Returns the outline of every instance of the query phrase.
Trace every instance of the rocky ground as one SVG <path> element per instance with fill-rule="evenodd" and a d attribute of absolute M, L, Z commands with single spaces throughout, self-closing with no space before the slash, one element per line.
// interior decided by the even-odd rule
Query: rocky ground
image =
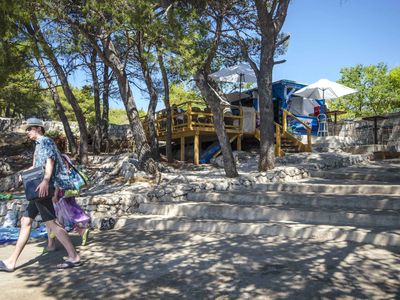
<path fill-rule="evenodd" d="M 135 155 L 131 153 L 124 153 L 116 155 L 104 155 L 90 156 L 89 164 L 83 168 L 90 180 L 90 185 L 76 201 L 91 215 L 94 227 L 98 228 L 103 219 L 111 217 L 116 218 L 135 213 L 140 203 L 151 201 L 185 201 L 187 192 L 200 191 L 213 191 L 235 190 L 251 187 L 259 183 L 292 181 L 307 178 L 312 170 L 327 170 L 362 163 L 368 161 L 369 155 L 354 155 L 342 151 L 332 152 L 319 152 L 290 154 L 282 158 L 276 158 L 276 168 L 266 172 L 258 172 L 258 154 L 254 151 L 247 152 L 235 150 L 234 154 L 239 174 L 238 178 L 227 178 L 224 173 L 221 156 L 211 162 L 211 164 L 197 165 L 176 161 L 172 164 L 160 163 L 160 174 L 155 178 L 138 169 L 138 161 Z M 6 155 L 2 160 L 4 169 L 0 186 L 0 192 L 10 192 L 15 194 L 17 199 L 12 202 L 0 204 L 0 225 L 4 220 L 7 213 L 11 213 L 17 220 L 26 208 L 26 202 L 23 198 L 21 187 L 18 183 L 16 172 L 29 166 L 32 159 L 32 149 L 28 145 L 17 146 L 3 146 L 0 150 Z"/>

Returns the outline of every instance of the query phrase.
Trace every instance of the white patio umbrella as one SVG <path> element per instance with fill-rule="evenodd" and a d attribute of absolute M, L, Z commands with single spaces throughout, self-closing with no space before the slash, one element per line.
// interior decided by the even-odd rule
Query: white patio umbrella
<path fill-rule="evenodd" d="M 321 79 L 316 82 L 305 87 L 295 92 L 293 95 L 301 96 L 305 98 L 316 99 L 321 99 L 325 100 L 334 99 L 350 94 L 356 93 L 357 90 L 350 88 L 338 83 L 325 79 Z"/>
<path fill-rule="evenodd" d="M 216 72 L 209 75 L 212 78 L 218 81 L 229 82 L 257 82 L 257 79 L 255 74 L 253 70 L 249 65 L 245 64 L 240 64 L 227 68 L 222 69 Z"/>
<path fill-rule="evenodd" d="M 257 78 L 253 70 L 249 65 L 245 64 L 240 64 L 227 68 L 222 69 L 216 72 L 208 75 L 215 80 L 225 82 L 229 82 L 233 83 L 235 82 L 239 82 L 239 95 L 241 95 L 242 83 L 245 82 L 250 82 L 252 83 L 257 82 Z"/>
<path fill-rule="evenodd" d="M 292 94 L 294 95 L 301 96 L 305 98 L 314 99 L 322 99 L 325 103 L 325 100 L 334 99 L 347 95 L 352 94 L 357 92 L 357 90 L 350 88 L 338 83 L 325 79 L 321 79 L 316 82 L 305 87 Z M 321 122 L 319 126 L 318 132 L 322 131 L 321 135 L 324 136 L 328 134 L 327 124 L 325 122 Z"/>

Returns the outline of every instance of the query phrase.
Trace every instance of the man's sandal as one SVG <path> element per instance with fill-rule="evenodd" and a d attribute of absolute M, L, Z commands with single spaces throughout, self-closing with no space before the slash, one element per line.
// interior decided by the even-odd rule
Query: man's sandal
<path fill-rule="evenodd" d="M 57 265 L 57 269 L 61 270 L 66 269 L 68 269 L 80 266 L 82 263 L 80 261 L 76 262 L 68 261 L 70 260 L 66 260 L 61 264 Z"/>
<path fill-rule="evenodd" d="M 0 260 L 0 272 L 12 272 L 15 270 L 13 269 L 8 268 L 2 260 Z"/>

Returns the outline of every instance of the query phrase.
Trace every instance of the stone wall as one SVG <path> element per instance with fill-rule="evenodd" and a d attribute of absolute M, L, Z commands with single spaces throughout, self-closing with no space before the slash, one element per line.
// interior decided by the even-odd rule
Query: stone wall
<path fill-rule="evenodd" d="M 122 216 L 131 214 L 136 212 L 139 204 L 151 201 L 184 201 L 188 192 L 205 191 L 211 191 L 240 190 L 244 188 L 250 188 L 258 183 L 279 182 L 298 180 L 309 176 L 307 169 L 292 167 L 278 167 L 275 170 L 255 175 L 243 176 L 233 179 L 229 179 L 225 178 L 209 180 L 205 179 L 199 182 L 186 183 L 177 176 L 174 180 L 169 181 L 163 185 L 152 187 L 143 188 L 138 191 L 138 184 L 134 187 L 128 186 L 116 188 L 111 186 L 104 190 L 100 189 L 95 192 L 88 192 L 76 198 L 77 202 L 92 218 L 92 227 L 99 228 L 102 219 L 112 217 L 116 219 Z M 7 214 L 12 215 L 18 223 L 28 204 L 28 202 L 21 195 L 18 199 L 0 202 L 0 224 L 3 224 Z M 35 220 L 34 227 L 38 226 L 41 220 L 40 215 Z"/>
<path fill-rule="evenodd" d="M 116 219 L 121 216 L 134 213 L 138 206 L 138 202 L 145 202 L 146 195 L 134 194 L 127 192 L 120 192 L 118 193 L 104 193 L 100 195 L 87 195 L 76 198 L 77 202 L 90 216 L 92 220 L 92 226 L 95 228 L 99 228 L 101 220 L 106 217 L 112 217 Z M 16 220 L 16 226 L 20 226 L 20 219 L 25 211 L 29 202 L 21 197 L 17 199 L 6 201 L 0 201 L 0 226 L 4 223 L 7 214 Z M 39 214 L 32 227 L 36 228 L 41 222 L 41 218 Z"/>
<path fill-rule="evenodd" d="M 0 132 L 12 132 L 14 131 L 21 126 L 22 122 L 22 120 L 13 118 L 4 118 L 0 117 Z"/>
<path fill-rule="evenodd" d="M 360 120 L 343 121 L 337 123 L 335 130 L 339 137 L 342 137 L 352 139 L 354 143 L 360 145 L 373 144 L 374 140 L 373 121 Z M 387 145 L 389 151 L 400 151 L 400 113 L 393 113 L 393 114 L 384 115 L 388 118 L 378 122 L 378 128 L 377 132 L 379 144 Z M 332 125 L 329 129 L 330 133 L 333 134 L 334 129 Z"/>
<path fill-rule="evenodd" d="M 80 197 L 76 197 L 78 204 L 91 216 L 93 227 L 99 228 L 101 219 L 110 217 L 117 218 L 121 216 L 136 213 L 139 204 L 152 201 L 184 201 L 188 192 L 209 191 L 223 191 L 251 189 L 258 184 L 295 181 L 309 177 L 310 171 L 317 170 L 333 169 L 360 163 L 368 160 L 368 155 L 352 155 L 347 153 L 339 155 L 334 153 L 298 153 L 278 160 L 279 166 L 272 170 L 265 172 L 249 172 L 236 178 L 227 178 L 222 176 L 204 175 L 189 180 L 187 175 L 193 172 L 188 170 L 186 174 L 178 171 L 163 173 L 160 184 L 152 183 L 148 179 L 134 184 L 127 184 L 120 182 L 101 184 L 93 179 L 93 187 L 83 193 Z M 25 210 L 28 203 L 21 195 L 18 199 L 7 201 L 0 201 L 0 225 L 4 222 L 5 217 L 8 213 L 19 219 Z M 110 174 L 118 171 L 119 176 L 123 176 L 125 170 L 123 166 L 127 164 L 135 165 L 134 159 L 126 156 L 113 156 L 110 162 L 110 170 L 106 173 Z M 117 159 L 120 163 L 117 167 L 112 159 Z M 34 224 L 37 225 L 40 218 L 39 216 Z M 102 173 L 99 178 L 107 176 Z"/>
<path fill-rule="evenodd" d="M 133 145 L 132 140 L 133 135 L 129 125 L 121 125 L 109 124 L 109 137 L 110 141 L 109 150 L 110 151 L 125 149 L 132 149 Z M 6 118 L 0 118 L 0 133 L 12 133 L 18 131 L 24 121 L 20 119 Z M 47 131 L 56 131 L 64 133 L 64 129 L 62 123 L 58 121 L 45 121 L 45 126 Z M 74 134 L 76 138 L 79 138 L 79 127 L 77 122 L 70 122 L 71 129 Z M 88 131 L 92 131 L 90 127 Z"/>

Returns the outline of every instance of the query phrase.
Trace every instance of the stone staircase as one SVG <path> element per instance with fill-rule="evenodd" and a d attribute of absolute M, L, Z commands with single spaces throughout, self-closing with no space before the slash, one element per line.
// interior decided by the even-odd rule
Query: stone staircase
<path fill-rule="evenodd" d="M 321 240 L 342 240 L 373 244 L 380 246 L 400 246 L 400 167 L 400 160 L 393 163 L 384 162 L 314 173 L 319 176 L 298 182 L 261 184 L 250 190 L 219 192 L 189 193 L 185 202 L 141 203 L 138 210 L 143 214 L 119 220 L 117 225 L 144 230 L 161 230 L 214 232 L 273 236 L 277 235 L 292 238 L 315 238 Z"/>

